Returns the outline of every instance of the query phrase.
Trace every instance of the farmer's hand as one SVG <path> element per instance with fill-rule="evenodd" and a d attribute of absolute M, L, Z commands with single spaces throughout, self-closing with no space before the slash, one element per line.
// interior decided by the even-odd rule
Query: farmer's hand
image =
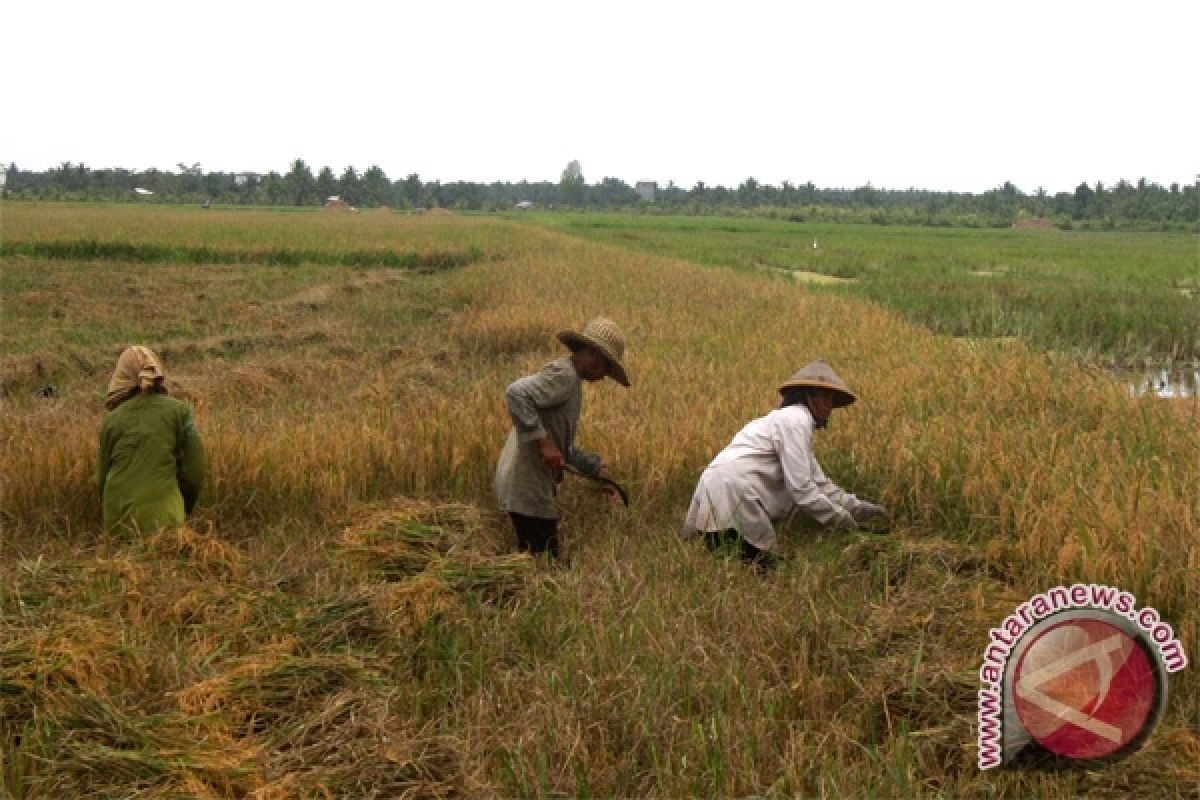
<path fill-rule="evenodd" d="M 891 526 L 892 521 L 890 512 L 883 506 L 871 503 L 863 502 L 854 510 L 853 515 L 861 528 L 871 533 L 886 533 Z"/>
<path fill-rule="evenodd" d="M 849 512 L 839 508 L 834 517 L 826 525 L 829 529 L 838 530 L 853 530 L 859 526 L 854 517 Z"/>
<path fill-rule="evenodd" d="M 853 511 L 852 515 L 857 523 L 863 523 L 876 520 L 887 520 L 890 516 L 890 512 L 884 507 L 880 505 L 867 502 L 860 502 Z"/>
<path fill-rule="evenodd" d="M 537 441 L 537 445 L 540 457 L 544 465 L 549 469 L 556 472 L 562 471 L 566 465 L 565 459 L 562 453 L 552 440 L 551 438 L 547 436 Z"/>
<path fill-rule="evenodd" d="M 601 492 L 611 501 L 620 501 L 620 495 L 618 491 L 614 486 L 607 484 L 600 484 Z M 606 465 L 602 465 L 600 469 L 596 473 L 595 477 L 601 479 L 609 479 L 609 474 Z"/>

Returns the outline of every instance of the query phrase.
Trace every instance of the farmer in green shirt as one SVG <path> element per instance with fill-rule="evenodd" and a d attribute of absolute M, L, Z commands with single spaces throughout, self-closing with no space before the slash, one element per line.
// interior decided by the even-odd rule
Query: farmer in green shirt
<path fill-rule="evenodd" d="M 133 346 L 122 352 L 108 387 L 106 407 L 110 412 L 100 430 L 96 476 L 102 499 L 104 528 L 109 531 L 124 528 L 147 533 L 182 523 L 195 506 L 203 479 L 204 457 L 201 441 L 191 410 L 181 401 L 168 396 L 164 384 L 165 376 L 160 362 L 152 351 L 142 346 Z"/>
<path fill-rule="evenodd" d="M 513 425 L 499 460 L 494 482 L 500 508 L 511 516 L 520 550 L 559 556 L 558 511 L 555 501 L 556 485 L 561 481 L 564 469 L 570 468 L 587 477 L 604 477 L 606 469 L 599 455 L 580 450 L 573 444 L 582 406 L 582 381 L 596 382 L 608 377 L 625 387 L 631 385 L 621 361 L 624 353 L 624 336 L 618 327 L 608 319 L 598 317 L 588 322 L 582 332 L 562 331 L 557 337 L 572 353 L 547 364 L 538 372 L 515 381 L 506 389 L 506 401 Z"/>

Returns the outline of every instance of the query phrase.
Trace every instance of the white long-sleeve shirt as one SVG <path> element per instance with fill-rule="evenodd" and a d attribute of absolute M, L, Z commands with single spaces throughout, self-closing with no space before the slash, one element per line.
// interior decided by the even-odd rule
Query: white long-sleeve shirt
<path fill-rule="evenodd" d="M 806 406 L 798 404 L 776 410 L 747 424 L 703 472 L 693 497 L 683 529 L 684 535 L 700 532 L 737 529 L 748 542 L 761 550 L 774 551 L 778 543 L 773 522 L 785 517 L 794 509 L 801 509 L 822 524 L 837 522 L 853 526 L 851 515 L 861 503 L 858 498 L 835 485 L 826 476 L 813 455 L 812 442 L 814 419 Z"/>

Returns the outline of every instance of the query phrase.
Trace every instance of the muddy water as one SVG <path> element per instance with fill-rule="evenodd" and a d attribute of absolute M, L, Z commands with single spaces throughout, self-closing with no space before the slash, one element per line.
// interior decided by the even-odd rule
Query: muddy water
<path fill-rule="evenodd" d="M 1139 396 L 1152 394 L 1166 398 L 1194 397 L 1200 394 L 1200 369 L 1193 370 L 1156 370 L 1148 371 L 1136 376 L 1129 376 L 1136 378 L 1128 384 L 1132 393 Z"/>

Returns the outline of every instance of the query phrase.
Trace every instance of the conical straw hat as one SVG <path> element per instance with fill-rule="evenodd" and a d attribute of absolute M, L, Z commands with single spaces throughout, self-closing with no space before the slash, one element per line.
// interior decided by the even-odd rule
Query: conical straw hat
<path fill-rule="evenodd" d="M 624 337 L 619 327 L 609 319 L 598 317 L 589 321 L 581 332 L 565 330 L 558 333 L 557 338 L 573 352 L 584 346 L 591 346 L 604 356 L 609 366 L 609 376 L 623 386 L 629 387 L 630 383 L 626 372 L 621 362 L 624 352 Z"/>
<path fill-rule="evenodd" d="M 792 375 L 789 379 L 779 386 L 779 392 L 783 395 L 788 389 L 800 387 L 810 387 L 831 390 L 834 394 L 833 407 L 842 407 L 847 406 L 855 402 L 857 398 L 844 381 L 832 368 L 828 363 L 820 359 L 811 362 Z"/>

